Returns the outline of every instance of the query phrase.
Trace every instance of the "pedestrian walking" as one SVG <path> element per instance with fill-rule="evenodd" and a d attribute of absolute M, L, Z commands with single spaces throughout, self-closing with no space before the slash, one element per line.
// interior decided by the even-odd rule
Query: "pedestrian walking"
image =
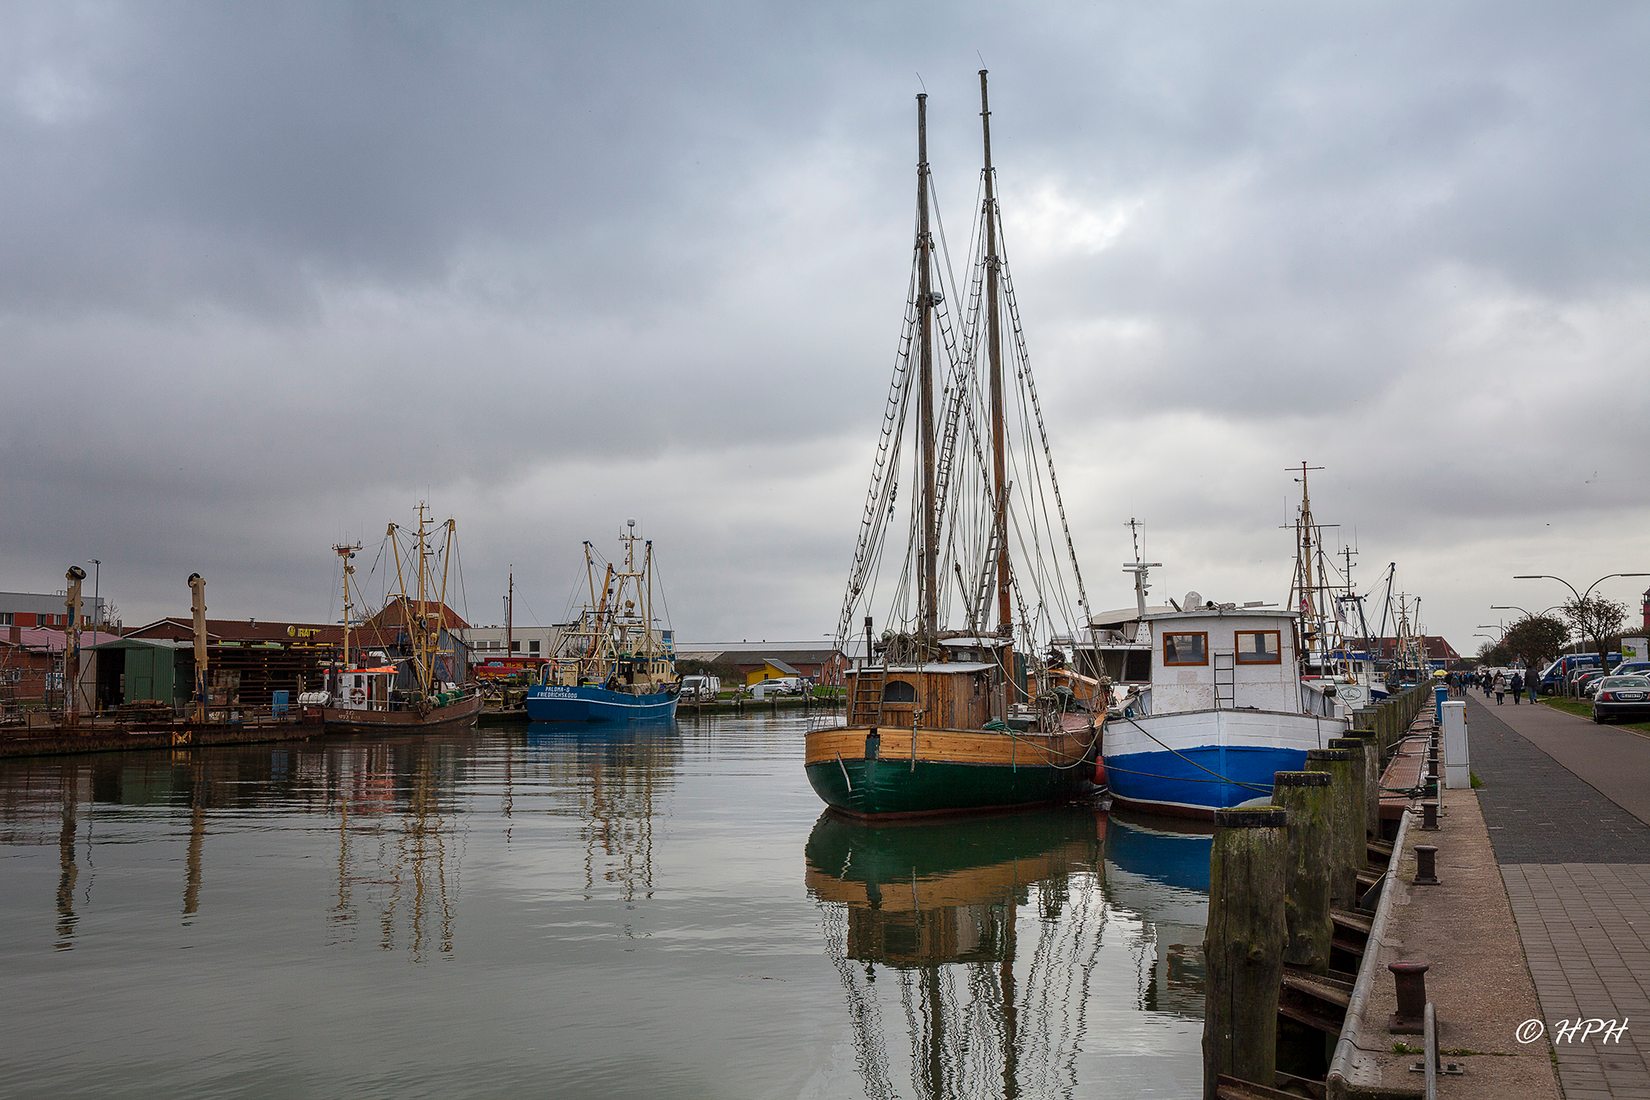
<path fill-rule="evenodd" d="M 1520 672 L 1515 671 L 1511 679 L 1510 688 L 1515 705 L 1519 704 L 1524 688 L 1524 680 Z"/>
<path fill-rule="evenodd" d="M 1493 688 L 1493 679 L 1487 671 L 1480 674 L 1484 695 L 1487 701 L 1491 697 Z"/>
<path fill-rule="evenodd" d="M 1506 682 L 1503 674 L 1498 672 L 1493 677 L 1492 686 L 1497 705 L 1503 705 L 1506 687 Z"/>

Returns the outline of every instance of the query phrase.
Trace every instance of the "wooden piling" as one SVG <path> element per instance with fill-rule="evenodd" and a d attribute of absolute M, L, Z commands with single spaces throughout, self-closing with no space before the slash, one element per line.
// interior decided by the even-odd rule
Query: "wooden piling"
<path fill-rule="evenodd" d="M 1381 755 L 1380 741 L 1377 726 L 1378 707 L 1373 705 L 1357 708 L 1353 711 L 1350 724 L 1351 731 L 1355 734 L 1366 734 L 1376 746 L 1378 756 Z M 1381 761 L 1384 765 L 1384 757 Z"/>
<path fill-rule="evenodd" d="M 1364 828 L 1367 836 L 1376 837 L 1380 836 L 1379 819 L 1379 803 L 1381 772 L 1379 753 L 1371 736 L 1361 732 L 1354 732 L 1346 738 L 1332 739 L 1329 743 L 1330 748 L 1346 748 L 1362 756 L 1362 794 L 1364 810 Z"/>
<path fill-rule="evenodd" d="M 1331 777 L 1331 825 L 1330 858 L 1328 864 L 1332 906 L 1344 909 L 1355 908 L 1357 897 L 1357 871 L 1364 863 L 1365 847 L 1363 828 L 1362 754 L 1357 755 L 1359 774 L 1353 772 L 1353 752 L 1343 748 L 1309 749 L 1306 761 L 1306 770 L 1328 772 Z"/>
<path fill-rule="evenodd" d="M 1287 812 L 1288 864 L 1286 871 L 1285 902 L 1286 933 L 1283 959 L 1286 964 L 1320 974 L 1328 973 L 1333 929 L 1330 900 L 1330 882 L 1323 869 L 1329 865 L 1333 817 L 1331 775 L 1322 771 L 1275 772 L 1273 801 Z"/>
<path fill-rule="evenodd" d="M 1394 699 L 1390 699 L 1379 706 L 1377 714 L 1377 738 L 1383 759 L 1390 758 L 1395 750 L 1398 709 L 1402 704 Z"/>
<path fill-rule="evenodd" d="M 1271 1087 L 1276 1073 L 1277 1016 L 1285 934 L 1284 899 L 1289 852 L 1286 811 L 1276 807 L 1217 810 L 1211 858 L 1210 901 L 1205 943 L 1207 974 L 1204 1039 L 1204 1097 L 1215 1098 L 1217 1077 L 1224 1074 Z"/>

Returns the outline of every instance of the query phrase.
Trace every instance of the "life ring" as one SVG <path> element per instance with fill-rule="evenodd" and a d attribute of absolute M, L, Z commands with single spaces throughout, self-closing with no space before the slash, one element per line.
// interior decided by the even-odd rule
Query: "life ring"
<path fill-rule="evenodd" d="M 351 688 L 350 694 L 350 698 L 353 703 L 359 704 L 365 702 L 365 691 L 360 687 Z"/>

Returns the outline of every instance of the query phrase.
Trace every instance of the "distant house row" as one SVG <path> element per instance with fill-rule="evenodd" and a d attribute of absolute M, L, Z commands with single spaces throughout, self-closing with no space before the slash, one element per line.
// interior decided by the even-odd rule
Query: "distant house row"
<path fill-rule="evenodd" d="M 210 685 L 214 697 L 251 706 L 270 706 L 276 692 L 287 691 L 289 699 L 322 683 L 324 665 L 335 659 L 345 639 L 342 624 L 208 618 L 205 622 Z M 167 617 L 121 633 L 82 631 L 77 707 L 86 712 L 130 704 L 156 702 L 177 707 L 191 696 L 195 679 L 192 617 L 185 615 Z M 0 703 L 12 705 L 50 700 L 61 695 L 64 653 L 69 634 L 64 629 L 0 627 Z M 417 610 L 395 598 L 374 616 L 351 628 L 351 651 L 381 650 L 392 660 L 404 660 L 409 651 L 407 625 Z M 470 655 L 464 635 L 469 625 L 452 609 L 432 603 L 425 613 L 441 627 L 435 662 L 437 679 L 459 682 L 468 678 Z"/>
<path fill-rule="evenodd" d="M 678 661 L 697 662 L 707 667 L 733 673 L 747 686 L 769 679 L 801 676 L 817 684 L 840 684 L 851 656 L 828 642 L 764 641 L 740 642 L 682 642 L 676 646 Z"/>

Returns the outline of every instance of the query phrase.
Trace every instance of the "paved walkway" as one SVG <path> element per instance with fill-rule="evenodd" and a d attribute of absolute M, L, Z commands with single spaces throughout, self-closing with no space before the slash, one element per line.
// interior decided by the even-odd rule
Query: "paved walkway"
<path fill-rule="evenodd" d="M 1483 780 L 1480 801 L 1557 1058 L 1565 1100 L 1650 1100 L 1650 739 L 1630 730 L 1604 727 L 1548 707 L 1468 701 L 1471 768 Z M 1628 1023 L 1613 1039 L 1597 1031 L 1583 1038 L 1581 1029 L 1566 1037 L 1559 1024 L 1580 1019 Z"/>

